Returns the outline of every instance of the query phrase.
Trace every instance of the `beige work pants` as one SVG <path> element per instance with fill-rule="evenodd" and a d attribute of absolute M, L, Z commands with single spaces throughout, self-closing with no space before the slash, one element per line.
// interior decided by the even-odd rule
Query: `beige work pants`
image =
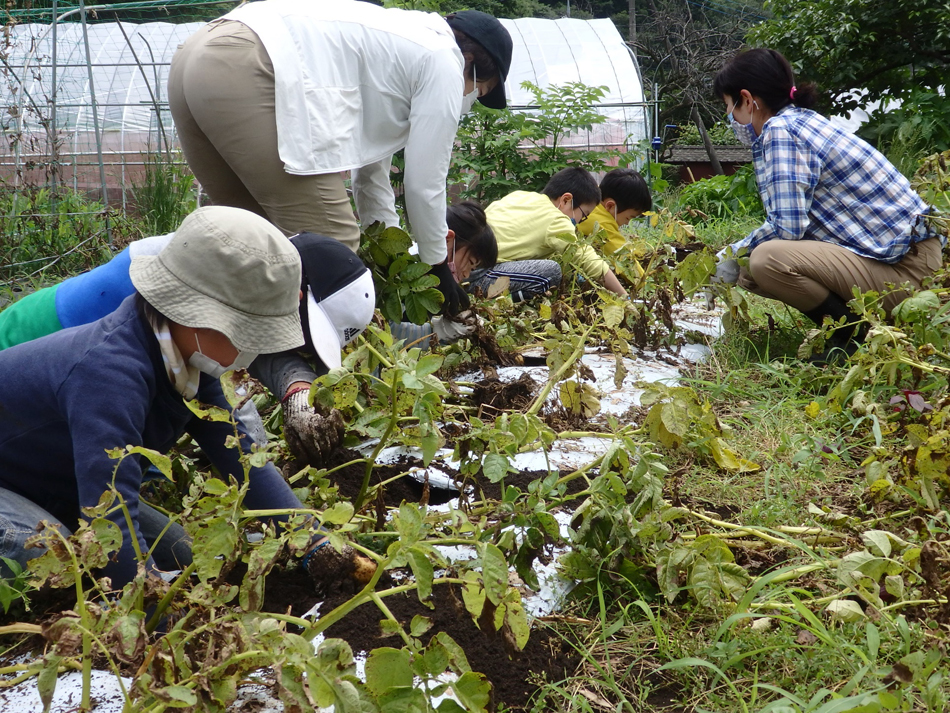
<path fill-rule="evenodd" d="M 286 173 L 278 153 L 274 71 L 270 58 L 256 34 L 241 22 L 221 21 L 206 25 L 187 39 L 173 57 L 168 82 L 169 103 L 184 155 L 200 184 L 215 204 L 242 208 L 264 216 L 288 236 L 307 231 L 335 238 L 355 251 L 358 247 L 360 231 L 347 196 L 342 174 L 294 175 Z"/>
<path fill-rule="evenodd" d="M 803 312 L 808 312 L 819 306 L 833 292 L 846 301 L 853 298 L 852 287 L 857 286 L 863 293 L 870 290 L 886 293 L 888 284 L 899 286 L 906 282 L 919 289 L 923 278 L 934 273 L 942 264 L 942 249 L 939 239 L 931 238 L 913 245 L 901 261 L 895 264 L 889 264 L 859 256 L 847 249 L 834 244 L 812 240 L 783 241 L 773 240 L 758 245 L 751 253 L 749 270 L 741 270 L 738 285 L 753 293 L 783 302 Z M 883 306 L 888 315 L 898 303 L 907 297 L 907 292 L 897 290 L 884 295 Z"/>

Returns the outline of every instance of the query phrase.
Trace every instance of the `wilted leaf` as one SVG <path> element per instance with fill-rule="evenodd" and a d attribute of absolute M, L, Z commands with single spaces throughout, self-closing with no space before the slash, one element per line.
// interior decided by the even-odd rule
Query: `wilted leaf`
<path fill-rule="evenodd" d="M 714 459 L 719 466 L 732 472 L 753 472 L 758 470 L 762 467 L 755 462 L 742 458 L 730 448 L 726 444 L 725 440 L 717 437 L 710 440 L 709 445 Z"/>
<path fill-rule="evenodd" d="M 844 622 L 855 622 L 865 618 L 865 614 L 858 603 L 854 601 L 841 599 L 833 601 L 826 607 L 826 611 L 831 615 L 833 619 Z"/>

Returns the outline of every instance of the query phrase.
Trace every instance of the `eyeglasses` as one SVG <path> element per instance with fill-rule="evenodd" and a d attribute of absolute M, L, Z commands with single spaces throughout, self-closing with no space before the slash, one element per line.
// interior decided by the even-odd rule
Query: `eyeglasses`
<path fill-rule="evenodd" d="M 581 213 L 581 218 L 579 222 L 584 222 L 589 215 L 589 212 L 585 211 L 582 206 L 578 206 L 578 208 L 577 208 Z"/>

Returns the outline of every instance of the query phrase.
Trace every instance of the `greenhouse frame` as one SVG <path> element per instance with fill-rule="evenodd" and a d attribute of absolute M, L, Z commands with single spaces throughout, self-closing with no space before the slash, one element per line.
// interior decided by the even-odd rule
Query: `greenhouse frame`
<path fill-rule="evenodd" d="M 142 175 L 147 161 L 176 156 L 177 140 L 167 102 L 166 87 L 169 65 L 178 46 L 204 22 L 127 21 L 147 10 L 152 17 L 158 10 L 172 18 L 193 16 L 195 8 L 202 8 L 208 18 L 228 11 L 234 2 L 143 2 L 104 6 L 64 6 L 53 0 L 48 10 L 24 12 L 7 27 L 1 53 L 3 80 L 0 84 L 4 110 L 0 120 L 5 140 L 0 148 L 0 179 L 7 187 L 63 185 L 108 201 L 126 203 L 127 191 Z M 649 136 L 653 103 L 646 102 L 637 61 L 610 20 L 546 19 L 527 18 L 503 21 L 514 41 L 512 65 L 506 84 L 511 108 L 531 112 L 532 94 L 521 85 L 526 81 L 542 88 L 574 81 L 607 88 L 597 108 L 607 119 L 589 132 L 567 138 L 570 146 L 631 149 Z"/>

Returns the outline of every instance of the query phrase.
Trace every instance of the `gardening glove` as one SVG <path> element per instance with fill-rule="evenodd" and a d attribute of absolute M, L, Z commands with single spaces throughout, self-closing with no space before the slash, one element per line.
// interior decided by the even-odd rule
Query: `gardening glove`
<path fill-rule="evenodd" d="M 305 388 L 292 392 L 283 399 L 282 404 L 285 440 L 295 459 L 315 467 L 321 467 L 330 454 L 341 444 L 346 429 L 340 411 L 330 408 L 329 413 L 309 405 L 309 390 Z"/>
<path fill-rule="evenodd" d="M 341 551 L 337 551 L 325 537 L 313 546 L 303 558 L 301 565 L 310 577 L 317 592 L 323 592 L 333 585 L 348 580 L 364 585 L 371 580 L 377 569 L 376 562 L 360 554 L 351 545 L 344 545 Z"/>
<path fill-rule="evenodd" d="M 442 263 L 431 266 L 431 273 L 439 279 L 438 289 L 443 295 L 444 299 L 442 307 L 442 315 L 452 316 L 469 307 L 470 301 L 466 292 L 458 283 L 452 273 L 447 261 Z"/>
<path fill-rule="evenodd" d="M 740 269 L 737 259 L 729 258 L 719 262 L 713 275 L 709 278 L 711 283 L 735 284 L 738 280 Z"/>
<path fill-rule="evenodd" d="M 440 342 L 447 344 L 454 342 L 461 338 L 468 336 L 474 333 L 477 327 L 476 316 L 469 310 L 459 314 L 453 319 L 448 317 L 438 316 L 434 317 L 429 321 Z"/>

